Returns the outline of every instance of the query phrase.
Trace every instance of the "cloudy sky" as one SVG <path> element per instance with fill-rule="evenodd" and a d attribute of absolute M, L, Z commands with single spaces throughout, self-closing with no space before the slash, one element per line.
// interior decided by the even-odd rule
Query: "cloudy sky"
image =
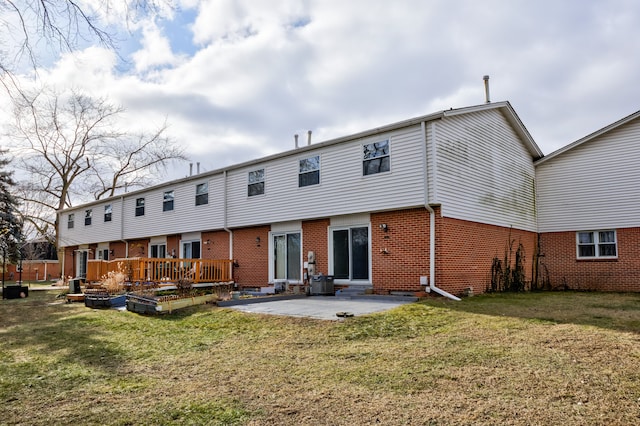
<path fill-rule="evenodd" d="M 168 120 L 170 135 L 182 145 L 193 162 L 199 161 L 204 171 L 294 148 L 292 136 L 312 130 L 314 143 L 437 111 L 484 103 L 483 74 L 491 75 L 491 101 L 510 101 L 545 155 L 606 125 L 640 109 L 640 4 L 635 0 L 393 0 L 279 0 L 174 0 L 174 9 L 167 9 L 157 18 L 118 29 L 118 54 L 90 44 L 74 54 L 47 58 L 37 75 L 48 84 L 71 85 L 125 106 L 130 122 L 159 125 Z M 186 176 L 189 167 L 186 163 L 171 169 L 166 179 Z"/>

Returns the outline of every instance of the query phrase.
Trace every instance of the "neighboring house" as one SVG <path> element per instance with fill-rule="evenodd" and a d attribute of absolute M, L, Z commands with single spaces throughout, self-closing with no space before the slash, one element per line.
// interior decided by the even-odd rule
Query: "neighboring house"
<path fill-rule="evenodd" d="M 537 239 L 534 161 L 543 156 L 508 101 L 434 113 L 321 143 L 302 146 L 283 153 L 170 182 L 58 212 L 59 248 L 64 249 L 64 275 L 81 276 L 86 273 L 88 259 L 110 259 L 130 257 L 168 257 L 236 260 L 234 279 L 241 288 L 272 285 L 277 281 L 301 283 L 309 251 L 315 255 L 315 273 L 334 275 L 336 285 L 356 286 L 378 293 L 421 291 L 427 285 L 444 294 L 461 294 L 471 286 L 475 292 L 483 292 L 490 279 L 493 258 L 503 258 L 508 247 L 515 243 L 524 247 L 526 280 L 531 280 Z"/>
<path fill-rule="evenodd" d="M 640 291 L 640 192 L 638 185 L 640 177 L 640 110 L 575 142 L 535 162 L 537 185 L 538 225 L 540 244 L 540 278 L 548 279 L 552 287 L 565 287 L 573 289 L 625 291 Z"/>
<path fill-rule="evenodd" d="M 5 279 L 29 281 L 42 281 L 56 279 L 61 276 L 61 269 L 57 257 L 55 245 L 46 240 L 32 240 L 23 245 L 21 249 L 21 256 L 22 260 L 17 264 L 13 264 L 7 265 L 7 270 L 5 275 Z"/>

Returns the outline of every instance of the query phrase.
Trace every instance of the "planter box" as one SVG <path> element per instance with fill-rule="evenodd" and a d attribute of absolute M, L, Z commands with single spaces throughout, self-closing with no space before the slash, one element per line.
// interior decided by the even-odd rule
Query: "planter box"
<path fill-rule="evenodd" d="M 99 294 L 85 294 L 84 301 L 86 307 L 95 308 L 107 308 L 124 307 L 126 303 L 126 295 L 124 294 L 119 295 Z"/>
<path fill-rule="evenodd" d="M 154 298 L 134 295 L 127 295 L 126 302 L 126 306 L 128 311 L 144 314 L 170 313 L 174 310 L 196 305 L 204 304 L 210 301 L 216 300 L 219 296 L 216 294 L 205 294 L 207 295 L 185 297 L 160 301 Z"/>
<path fill-rule="evenodd" d="M 9 299 L 16 299 L 21 298 L 28 297 L 28 292 L 29 288 L 27 286 L 13 285 L 9 285 L 4 287 L 4 298 Z"/>

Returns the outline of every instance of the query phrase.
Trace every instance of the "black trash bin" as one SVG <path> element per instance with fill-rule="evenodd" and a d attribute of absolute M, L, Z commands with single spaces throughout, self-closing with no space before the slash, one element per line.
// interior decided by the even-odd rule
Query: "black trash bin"
<path fill-rule="evenodd" d="M 27 286 L 15 285 L 7 285 L 4 289 L 5 294 L 4 295 L 4 299 L 12 299 L 23 298 L 28 297 L 28 292 L 29 288 Z"/>
<path fill-rule="evenodd" d="M 311 282 L 311 295 L 334 295 L 334 277 L 329 275 L 313 275 Z"/>

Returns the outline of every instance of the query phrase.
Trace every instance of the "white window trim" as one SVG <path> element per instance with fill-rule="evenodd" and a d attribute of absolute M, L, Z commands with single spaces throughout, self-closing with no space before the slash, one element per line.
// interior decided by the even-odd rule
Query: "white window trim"
<path fill-rule="evenodd" d="M 269 232 L 268 235 L 268 246 L 269 258 L 268 271 L 269 283 L 275 283 L 275 270 L 274 266 L 275 258 L 273 242 L 274 237 L 282 235 L 286 236 L 288 234 L 300 234 L 300 260 L 301 270 L 300 272 L 301 280 L 287 280 L 288 283 L 295 284 L 302 284 L 304 279 L 304 266 L 303 239 L 302 229 L 297 230 L 293 229 L 292 230 Z"/>
<path fill-rule="evenodd" d="M 361 153 L 361 173 L 363 178 L 368 178 L 372 176 L 384 175 L 392 172 L 392 147 L 391 138 L 381 140 L 377 140 L 370 142 L 362 143 L 360 147 Z M 389 153 L 385 156 L 389 158 L 389 170 L 387 171 L 380 172 L 369 174 L 364 174 L 364 163 L 373 159 L 368 160 L 364 158 L 363 148 L 367 145 L 371 145 L 387 141 Z M 375 157 L 378 158 L 385 158 L 383 157 Z"/>
<path fill-rule="evenodd" d="M 247 175 L 246 198 L 250 199 L 262 197 L 266 195 L 266 189 L 267 171 L 266 167 L 263 167 L 247 171 Z M 254 195 L 249 195 L 249 186 L 253 184 L 260 183 L 258 182 L 263 182 L 263 193 Z M 251 173 L 256 172 L 262 170 L 263 174 L 262 181 L 255 182 L 251 183 L 249 177 Z"/>
<path fill-rule="evenodd" d="M 297 166 L 298 182 L 298 189 L 302 189 L 310 187 L 316 187 L 321 185 L 322 181 L 322 175 L 321 171 L 322 167 L 322 157 L 321 153 L 316 155 L 312 155 L 304 157 L 298 158 Z M 300 172 L 300 161 L 309 159 L 314 157 L 318 157 L 318 168 L 315 170 L 304 172 Z M 299 181 L 301 175 L 311 173 L 316 171 L 318 172 L 318 183 L 310 185 L 302 186 L 299 185 L 300 179 Z"/>
<path fill-rule="evenodd" d="M 334 284 L 372 285 L 372 256 L 371 223 L 363 223 L 357 224 L 353 224 L 336 226 L 329 226 L 327 234 L 328 236 L 328 266 L 329 270 L 328 275 L 334 275 L 333 254 L 333 231 L 340 230 L 347 230 L 353 228 L 368 227 L 368 272 L 369 280 L 363 280 L 339 279 L 334 279 Z"/>
<path fill-rule="evenodd" d="M 585 230 L 576 232 L 576 258 L 580 260 L 607 259 L 617 259 L 619 251 L 617 235 L 617 229 L 600 229 L 598 230 Z M 601 244 L 615 244 L 616 252 L 616 256 L 601 256 L 599 253 L 599 245 L 600 247 L 599 234 L 601 232 L 614 232 L 614 243 L 607 242 Z M 593 256 L 580 256 L 580 247 L 588 244 L 580 244 L 578 235 L 582 233 L 593 233 L 594 237 L 595 255 Z"/>

